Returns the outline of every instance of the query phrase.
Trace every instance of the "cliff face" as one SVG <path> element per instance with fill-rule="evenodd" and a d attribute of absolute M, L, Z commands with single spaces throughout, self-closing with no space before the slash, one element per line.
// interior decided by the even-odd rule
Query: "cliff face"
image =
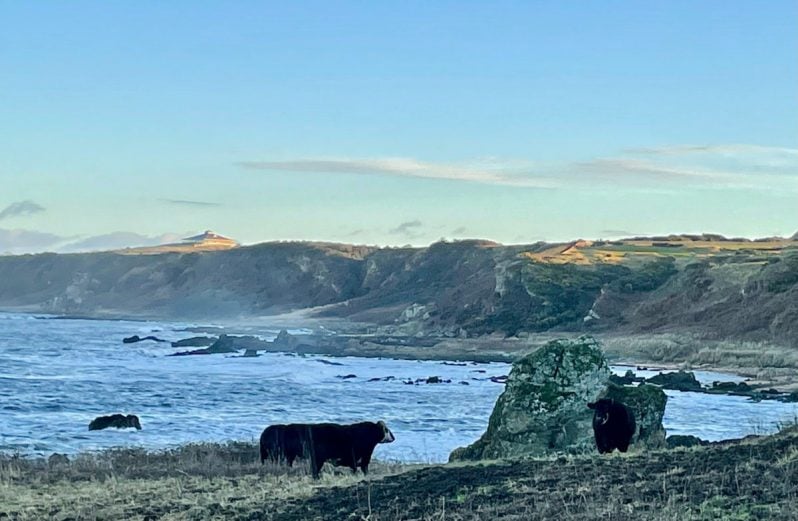
<path fill-rule="evenodd" d="M 794 248 L 760 251 L 713 252 L 699 255 L 650 255 L 599 262 L 595 248 L 578 252 L 583 262 L 542 262 L 537 254 L 552 250 L 553 245 L 503 246 L 479 240 L 451 243 L 437 243 L 425 248 L 378 248 L 316 243 L 271 243 L 225 251 L 183 254 L 133 255 L 106 253 L 60 255 L 50 254 L 0 257 L 0 308 L 95 316 L 112 315 L 194 319 L 248 318 L 310 308 L 316 316 L 337 317 L 393 326 L 408 334 L 419 332 L 452 335 L 492 333 L 514 334 L 523 331 L 610 331 L 639 332 L 690 331 L 710 337 L 798 342 L 798 251 Z"/>

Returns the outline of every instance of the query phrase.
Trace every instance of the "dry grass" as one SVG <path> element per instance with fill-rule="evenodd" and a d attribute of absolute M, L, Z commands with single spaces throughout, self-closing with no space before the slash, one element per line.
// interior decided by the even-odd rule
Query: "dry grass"
<path fill-rule="evenodd" d="M 371 476 L 353 475 L 347 469 L 326 471 L 318 482 L 309 477 L 307 468 L 290 469 L 257 463 L 254 445 L 241 443 L 190 445 L 169 451 L 117 450 L 79 456 L 68 462 L 0 456 L 0 519 L 25 520 L 156 520 L 339 520 L 382 521 L 417 520 L 471 521 L 480 519 L 529 520 L 541 519 L 630 521 L 635 520 L 795 520 L 798 516 L 798 434 L 793 427 L 779 435 L 730 444 L 670 451 L 638 452 L 608 456 L 586 455 L 555 456 L 524 461 L 500 461 L 419 466 L 374 464 Z"/>
<path fill-rule="evenodd" d="M 278 509 L 309 496 L 321 487 L 348 486 L 364 479 L 390 475 L 413 466 L 372 462 L 370 476 L 354 475 L 347 469 L 327 467 L 320 480 L 312 480 L 308 466 L 299 464 L 293 468 L 259 463 L 256 444 L 233 442 L 227 444 L 190 444 L 172 450 L 152 452 L 141 449 L 118 449 L 79 455 L 68 461 L 23 458 L 18 456 L 0 456 L 0 519 L 27 520 L 53 519 L 58 520 L 145 519 L 197 520 L 202 519 L 246 519 L 254 512 L 260 512 L 266 520 Z"/>

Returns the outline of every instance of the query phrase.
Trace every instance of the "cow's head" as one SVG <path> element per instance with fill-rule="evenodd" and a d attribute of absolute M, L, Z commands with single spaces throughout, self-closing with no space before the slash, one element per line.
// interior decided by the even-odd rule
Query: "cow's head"
<path fill-rule="evenodd" d="M 380 421 L 376 424 L 382 429 L 382 433 L 383 437 L 379 443 L 390 443 L 395 441 L 395 437 L 384 421 Z"/>
<path fill-rule="evenodd" d="M 594 410 L 594 419 L 593 421 L 594 425 L 604 425 L 610 420 L 610 411 L 614 402 L 612 399 L 601 398 L 595 402 L 587 403 L 587 407 Z"/>

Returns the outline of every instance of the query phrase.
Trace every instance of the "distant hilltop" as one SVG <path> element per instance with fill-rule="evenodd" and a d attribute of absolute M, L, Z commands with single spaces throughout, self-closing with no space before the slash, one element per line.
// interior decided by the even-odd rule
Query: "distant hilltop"
<path fill-rule="evenodd" d="M 142 247 L 126 248 L 122 250 L 118 250 L 118 253 L 127 254 L 149 254 L 172 253 L 174 252 L 183 253 L 203 251 L 211 251 L 226 250 L 239 247 L 239 243 L 233 239 L 218 234 L 210 230 L 206 230 L 204 233 L 194 236 L 182 239 L 181 242 L 148 247 Z"/>

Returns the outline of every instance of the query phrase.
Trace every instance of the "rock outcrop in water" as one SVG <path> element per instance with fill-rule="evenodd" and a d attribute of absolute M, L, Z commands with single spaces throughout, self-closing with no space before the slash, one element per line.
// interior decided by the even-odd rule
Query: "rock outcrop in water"
<path fill-rule="evenodd" d="M 169 356 L 209 355 L 207 354 L 225 354 L 236 353 L 243 350 L 250 353 L 249 357 L 255 356 L 258 350 L 266 349 L 270 343 L 257 337 L 251 336 L 235 336 L 223 334 L 207 348 L 175 353 Z"/>
<path fill-rule="evenodd" d="M 664 445 L 665 433 L 662 423 L 667 398 L 661 388 L 652 385 L 622 386 L 610 383 L 610 371 L 598 341 L 587 335 L 574 340 L 555 340 L 514 363 L 504 391 L 497 401 L 489 421 L 488 429 L 479 440 L 470 446 L 457 449 L 450 454 L 450 461 L 524 457 L 541 455 L 561 451 L 579 451 L 592 449 L 594 443 L 592 427 L 593 412 L 586 407 L 587 403 L 603 397 L 615 399 L 627 405 L 634 412 L 637 427 L 632 444 L 656 447 Z"/>
<path fill-rule="evenodd" d="M 593 444 L 592 413 L 585 405 L 594 400 L 605 388 L 610 375 L 610 371 L 598 342 L 591 337 L 581 337 L 575 340 L 555 340 L 514 363 L 504 391 L 497 401 L 489 421 L 488 429 L 479 440 L 467 447 L 456 449 L 450 456 L 450 461 L 508 458 L 538 455 L 569 449 L 586 449 Z"/>
<path fill-rule="evenodd" d="M 114 415 L 101 416 L 94 419 L 89 425 L 88 430 L 100 430 L 108 428 L 115 428 L 119 429 L 128 428 L 134 428 L 138 430 L 142 429 L 140 421 L 136 415 L 130 414 L 126 415 L 118 414 L 112 414 Z"/>
<path fill-rule="evenodd" d="M 219 339 L 217 337 L 201 336 L 192 337 L 183 339 L 177 341 L 171 342 L 171 347 L 197 347 L 210 346 Z"/>
<path fill-rule="evenodd" d="M 660 386 L 665 389 L 683 391 L 701 391 L 702 387 L 693 372 L 678 370 L 680 371 L 674 372 L 660 373 L 645 380 L 649 383 Z"/>

